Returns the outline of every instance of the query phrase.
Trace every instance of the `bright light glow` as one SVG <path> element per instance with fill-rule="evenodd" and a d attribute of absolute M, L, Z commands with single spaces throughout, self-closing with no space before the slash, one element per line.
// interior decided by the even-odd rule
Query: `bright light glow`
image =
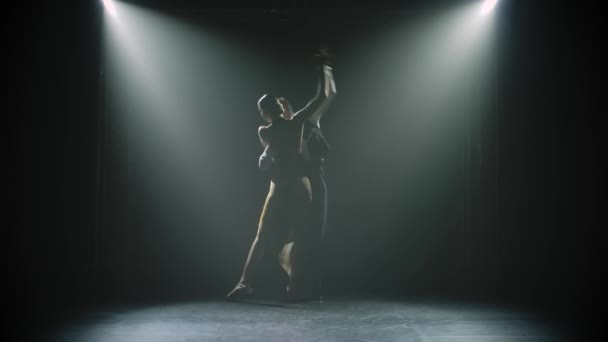
<path fill-rule="evenodd" d="M 104 21 L 104 101 L 109 123 L 124 135 L 128 149 L 128 163 L 139 181 L 130 186 L 129 191 L 157 193 L 163 196 L 150 196 L 146 203 L 167 208 L 158 214 L 170 218 L 179 213 L 192 219 L 181 222 L 202 222 L 207 219 L 217 220 L 217 226 L 230 225 L 225 220 L 231 216 L 225 200 L 209 201 L 209 193 L 220 194 L 238 177 L 239 167 L 235 167 L 231 157 L 235 152 L 210 147 L 222 139 L 220 128 L 205 123 L 212 122 L 223 123 L 215 118 L 224 117 L 224 89 L 231 88 L 217 73 L 230 80 L 236 79 L 238 69 L 232 67 L 245 50 L 215 38 L 196 26 L 154 10 L 132 5 L 127 2 L 115 1 L 114 6 L 120 20 L 114 20 L 108 12 Z M 206 202 L 214 216 L 200 210 L 200 202 Z M 190 198 L 187 205 L 180 204 L 184 198 Z M 225 149 L 242 147 L 223 145 Z M 234 112 L 246 112 L 240 108 Z"/>
<path fill-rule="evenodd" d="M 112 0 L 102 0 L 103 3 L 107 11 L 114 17 L 116 17 L 116 10 Z"/>
<path fill-rule="evenodd" d="M 481 13 L 484 15 L 490 13 L 497 3 L 497 0 L 485 0 L 482 6 Z"/>
<path fill-rule="evenodd" d="M 494 11 L 482 17 L 480 13 L 482 2 L 476 1 L 418 14 L 403 14 L 403 24 L 370 37 L 370 42 L 363 41 L 361 47 L 352 52 L 352 56 L 359 56 L 361 62 L 351 67 L 353 75 L 343 72 L 341 84 L 354 83 L 359 71 L 376 67 L 370 61 L 383 60 L 382 66 L 377 68 L 378 77 L 370 73 L 370 81 L 351 89 L 355 93 L 365 94 L 374 101 L 356 100 L 339 110 L 370 112 L 376 110 L 374 133 L 370 132 L 367 123 L 349 128 L 348 132 L 340 132 L 340 137 L 349 140 L 362 136 L 375 144 L 362 144 L 352 151 L 340 152 L 353 160 L 364 158 L 378 164 L 390 163 L 391 167 L 384 170 L 381 182 L 383 195 L 400 197 L 406 203 L 421 203 L 431 198 L 428 194 L 432 193 L 438 197 L 454 194 L 441 184 L 456 184 L 456 174 L 445 172 L 457 158 L 467 140 L 467 125 L 478 125 L 488 109 L 491 101 L 494 61 Z M 387 151 L 398 151 L 400 158 L 390 158 L 391 153 L 378 153 L 378 146 Z M 377 91 L 371 84 L 383 84 Z M 382 102 L 382 110 L 375 108 Z"/>

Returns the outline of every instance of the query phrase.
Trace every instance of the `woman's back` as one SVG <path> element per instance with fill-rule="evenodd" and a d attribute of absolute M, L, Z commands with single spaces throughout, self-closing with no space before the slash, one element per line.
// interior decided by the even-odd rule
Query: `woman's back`
<path fill-rule="evenodd" d="M 302 123 L 295 120 L 286 120 L 281 118 L 276 120 L 264 131 L 268 142 L 271 148 L 274 152 L 275 170 L 276 170 L 274 179 L 278 177 L 282 179 L 302 176 L 301 165 L 301 145 Z"/>

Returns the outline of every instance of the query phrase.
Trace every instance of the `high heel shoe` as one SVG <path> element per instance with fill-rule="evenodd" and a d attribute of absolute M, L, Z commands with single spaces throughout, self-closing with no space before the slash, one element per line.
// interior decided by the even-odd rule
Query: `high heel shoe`
<path fill-rule="evenodd" d="M 240 283 L 236 285 L 236 286 L 231 292 L 226 295 L 226 299 L 232 301 L 241 301 L 251 297 L 253 295 L 254 289 L 250 286 Z"/>

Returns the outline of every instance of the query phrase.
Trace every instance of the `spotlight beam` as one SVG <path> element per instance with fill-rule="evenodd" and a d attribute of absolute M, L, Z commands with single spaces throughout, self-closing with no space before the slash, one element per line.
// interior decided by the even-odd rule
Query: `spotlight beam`
<path fill-rule="evenodd" d="M 483 3 L 481 11 L 482 15 L 486 15 L 492 11 L 496 5 L 498 1 L 496 0 L 487 0 Z"/>
<path fill-rule="evenodd" d="M 116 9 L 112 0 L 102 0 L 104 6 L 109 13 L 114 17 L 116 17 Z"/>

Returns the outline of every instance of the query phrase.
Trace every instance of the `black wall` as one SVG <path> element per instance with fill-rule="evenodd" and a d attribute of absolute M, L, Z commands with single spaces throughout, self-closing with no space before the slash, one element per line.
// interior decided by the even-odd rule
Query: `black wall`
<path fill-rule="evenodd" d="M 14 193 L 11 199 L 16 205 L 10 230 L 7 262 L 10 275 L 7 279 L 11 313 L 14 320 L 13 328 L 31 329 L 35 322 L 46 322 L 79 306 L 96 294 L 85 284 L 92 273 L 91 262 L 92 239 L 96 220 L 96 177 L 97 161 L 96 144 L 98 127 L 99 77 L 99 6 L 95 2 L 36 5 L 23 3 L 11 8 L 4 26 L 5 36 L 11 43 L 4 54 L 9 83 L 7 100 L 13 107 L 4 111 L 11 122 L 5 126 L 11 130 L 11 166 L 15 173 L 9 182 Z"/>
<path fill-rule="evenodd" d="M 594 21 L 583 21 L 582 9 L 539 6 L 521 2 L 502 3 L 497 33 L 500 44 L 494 100 L 495 116 L 482 123 L 468 152 L 468 194 L 454 207 L 445 207 L 447 215 L 433 222 L 447 226 L 450 222 L 459 229 L 445 238 L 445 246 L 430 255 L 426 266 L 412 272 L 406 259 L 421 255 L 402 248 L 398 241 L 407 241 L 407 211 L 392 213 L 376 231 L 360 229 L 361 219 L 352 213 L 383 213 L 383 203 L 365 201 L 365 191 L 358 201 L 344 201 L 355 183 L 374 179 L 361 179 L 344 172 L 349 166 L 341 165 L 339 155 L 329 167 L 331 221 L 335 227 L 329 238 L 334 247 L 330 291 L 338 294 L 346 283 L 350 294 L 383 294 L 477 298 L 579 315 L 594 297 L 594 275 L 598 274 L 599 193 L 604 181 L 600 178 L 597 98 L 592 95 L 595 85 L 592 57 L 596 47 L 587 34 L 593 31 Z M 178 284 L 141 292 L 136 289 L 147 282 L 167 277 L 159 273 L 151 279 L 132 276 L 139 264 L 124 261 L 138 238 L 128 227 L 127 208 L 120 203 L 125 191 L 126 171 L 120 163 L 120 142 L 109 133 L 103 135 L 106 147 L 100 153 L 98 142 L 104 123 L 100 118 L 100 45 L 101 5 L 94 1 L 71 6 L 61 4 L 13 9 L 18 26 L 5 25 L 15 45 L 7 52 L 11 94 L 17 108 L 6 114 L 17 123 L 11 129 L 14 149 L 16 220 L 11 231 L 8 261 L 11 271 L 10 292 L 15 294 L 21 326 L 93 307 L 133 301 L 133 294 L 139 292 L 138 300 L 198 299 L 222 294 L 232 283 L 232 279 L 213 279 L 221 262 L 206 261 L 197 280 L 202 292 Z M 378 26 L 375 18 L 356 15 L 352 19 L 361 23 L 356 32 L 341 32 L 339 24 L 322 24 L 334 31 L 328 40 L 340 51 L 342 37 L 362 37 Z M 236 254 L 227 264 L 240 268 L 241 250 L 243 257 L 251 236 L 242 234 L 232 247 Z M 295 57 L 315 44 L 321 30 L 303 36 L 306 48 L 294 43 L 286 54 Z M 338 120 L 330 120 L 325 128 L 329 135 L 338 136 L 342 126 Z M 263 195 L 264 181 L 256 175 L 249 180 L 261 182 L 257 190 Z M 101 212 L 97 210 L 101 194 L 107 204 Z M 106 192 L 98 193 L 100 179 Z M 348 146 L 347 142 L 336 142 L 341 149 Z M 100 169 L 97 163 L 99 155 L 104 163 Z M 257 215 L 253 203 L 249 214 Z M 456 262 L 447 258 L 462 257 Z"/>

